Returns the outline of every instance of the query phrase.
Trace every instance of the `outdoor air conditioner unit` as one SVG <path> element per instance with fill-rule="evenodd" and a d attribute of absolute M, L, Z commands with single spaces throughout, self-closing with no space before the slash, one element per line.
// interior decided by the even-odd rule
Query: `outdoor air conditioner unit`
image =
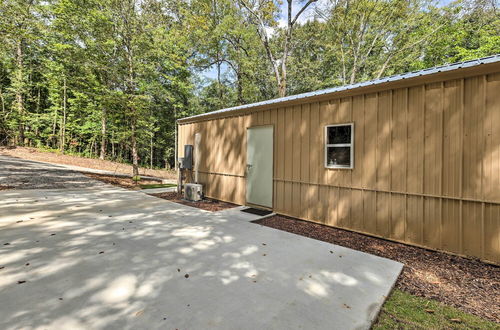
<path fill-rule="evenodd" d="M 200 201 L 202 198 L 202 185 L 200 184 L 189 183 L 184 185 L 184 199 L 191 201 Z"/>

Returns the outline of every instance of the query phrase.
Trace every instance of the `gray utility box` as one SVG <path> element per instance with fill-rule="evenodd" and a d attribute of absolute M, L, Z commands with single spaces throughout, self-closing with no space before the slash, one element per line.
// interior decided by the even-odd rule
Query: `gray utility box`
<path fill-rule="evenodd" d="M 193 167 L 193 145 L 185 145 L 184 148 L 184 153 L 183 164 L 182 168 L 191 170 Z"/>
<path fill-rule="evenodd" d="M 198 201 L 202 200 L 203 194 L 202 190 L 202 186 L 201 184 L 187 183 L 184 187 L 184 199 L 191 201 Z"/>

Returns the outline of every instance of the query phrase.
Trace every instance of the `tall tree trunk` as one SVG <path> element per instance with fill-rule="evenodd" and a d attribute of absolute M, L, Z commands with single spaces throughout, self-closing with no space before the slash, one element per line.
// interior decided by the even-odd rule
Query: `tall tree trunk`
<path fill-rule="evenodd" d="M 58 118 L 58 114 L 57 107 L 54 107 L 53 121 L 52 126 L 52 134 L 50 139 L 51 141 L 51 146 L 52 148 L 56 148 L 57 144 L 57 138 L 56 131 Z"/>
<path fill-rule="evenodd" d="M 4 98 L 1 87 L 0 90 L 0 99 L 2 111 L 3 115 L 5 112 L 5 102 Z"/>
<path fill-rule="evenodd" d="M 107 121 L 106 114 L 107 116 L 107 111 L 105 107 L 104 106 L 102 110 L 101 125 L 101 140 L 100 159 L 105 159 L 106 153 L 106 146 L 107 140 L 106 142 L 107 126 Z"/>
<path fill-rule="evenodd" d="M 17 83 L 18 85 L 16 89 L 15 96 L 17 109 L 19 117 L 18 128 L 18 139 L 17 143 L 22 146 L 24 143 L 24 133 L 25 129 L 24 124 L 24 107 L 23 90 L 24 86 L 23 58 L 22 39 L 20 39 L 17 44 L 16 60 L 17 68 Z"/>
<path fill-rule="evenodd" d="M 63 80 L 63 104 L 62 108 L 63 112 L 62 121 L 60 131 L 61 131 L 60 140 L 60 149 L 63 154 L 65 150 L 66 138 L 66 128 L 67 108 L 67 84 L 66 77 L 64 77 Z"/>
<path fill-rule="evenodd" d="M 137 177 L 139 176 L 138 165 L 138 154 L 137 150 L 136 133 L 136 124 L 135 120 L 136 119 L 132 120 L 131 129 L 131 149 L 132 155 L 133 173 L 133 177 Z"/>

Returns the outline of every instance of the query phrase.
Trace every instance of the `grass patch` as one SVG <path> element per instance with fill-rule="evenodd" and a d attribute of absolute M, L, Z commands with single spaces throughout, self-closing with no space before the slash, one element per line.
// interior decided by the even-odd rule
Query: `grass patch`
<path fill-rule="evenodd" d="M 497 328 L 498 324 L 470 314 L 465 313 L 457 309 L 440 303 L 436 301 L 415 296 L 394 288 L 392 293 L 383 306 L 378 318 L 377 322 L 373 325 L 373 329 L 472 329 L 490 329 Z"/>
<path fill-rule="evenodd" d="M 175 187 L 178 185 L 174 184 L 140 184 L 140 188 L 142 189 L 146 189 L 163 188 L 168 188 Z"/>

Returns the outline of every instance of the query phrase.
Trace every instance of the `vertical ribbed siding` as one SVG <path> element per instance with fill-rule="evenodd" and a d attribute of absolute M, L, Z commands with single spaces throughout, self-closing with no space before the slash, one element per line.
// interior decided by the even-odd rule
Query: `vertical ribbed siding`
<path fill-rule="evenodd" d="M 421 246 L 482 258 L 500 264 L 500 92 L 500 73 L 470 77 L 341 98 L 277 108 L 239 116 L 181 125 L 179 131 L 179 152 L 182 157 L 184 143 L 192 143 L 196 132 L 201 132 L 205 143 L 202 148 L 204 163 L 200 167 L 208 196 L 242 204 L 245 200 L 246 127 L 260 125 L 273 125 L 275 129 L 274 152 L 274 208 L 276 212 L 308 220 Z M 350 123 L 355 124 L 355 165 L 353 170 L 325 169 L 324 164 L 324 125 Z"/>

